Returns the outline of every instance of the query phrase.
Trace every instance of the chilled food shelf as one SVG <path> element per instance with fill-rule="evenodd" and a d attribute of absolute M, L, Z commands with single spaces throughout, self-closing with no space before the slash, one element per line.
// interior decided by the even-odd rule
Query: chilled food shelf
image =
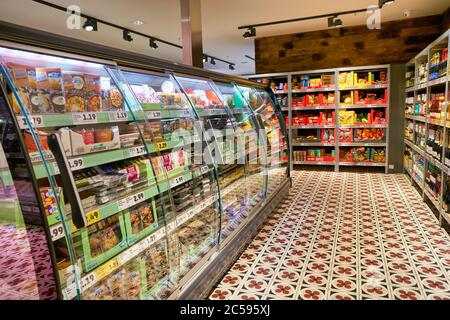
<path fill-rule="evenodd" d="M 168 177 L 170 179 L 160 181 L 156 184 L 135 191 L 128 195 L 116 200 L 111 201 L 92 210 L 87 209 L 85 214 L 88 225 L 90 225 L 131 207 L 150 199 L 159 194 L 191 180 L 195 176 L 203 175 L 211 170 L 206 165 L 201 167 L 193 169 L 192 171 L 186 171 L 176 176 Z M 47 217 L 49 226 L 57 225 L 60 221 L 59 214 L 55 214 Z M 52 233 L 52 239 L 56 240 L 64 236 L 63 230 L 59 228 L 59 232 Z M 53 229 L 57 229 L 59 227 L 53 227 Z"/>
<path fill-rule="evenodd" d="M 417 91 L 418 90 L 422 90 L 427 88 L 427 83 L 425 82 L 426 83 L 422 83 L 415 86 L 415 90 Z"/>
<path fill-rule="evenodd" d="M 147 148 L 142 145 L 123 149 L 119 149 L 89 154 L 82 156 L 69 158 L 68 161 L 71 171 L 75 171 L 88 168 L 95 166 L 123 160 L 147 154 L 147 150 L 151 153 L 162 151 L 185 145 L 191 142 L 190 140 L 182 143 L 182 140 L 168 141 L 169 142 L 164 141 L 151 144 L 147 144 Z M 43 163 L 35 163 L 33 166 L 37 179 L 45 178 L 47 174 L 45 167 Z M 51 175 L 56 175 L 60 173 L 59 169 L 55 161 L 48 162 Z"/>
<path fill-rule="evenodd" d="M 406 87 L 405 92 L 409 93 L 410 92 L 414 92 L 415 88 L 415 86 L 412 86 L 407 88 Z"/>
<path fill-rule="evenodd" d="M 364 147 L 385 147 L 387 146 L 386 142 L 367 142 L 364 141 L 360 142 L 345 142 L 339 143 L 339 146 L 344 147 L 359 147 L 357 146 Z"/>
<path fill-rule="evenodd" d="M 322 105 L 317 105 L 315 106 L 293 107 L 292 110 L 295 111 L 312 110 L 333 110 L 337 107 L 336 106 Z"/>
<path fill-rule="evenodd" d="M 387 128 L 388 126 L 388 124 L 354 124 L 350 125 L 339 125 L 340 128 Z"/>
<path fill-rule="evenodd" d="M 353 105 L 341 105 L 340 104 L 339 109 L 355 109 L 372 108 L 388 108 L 388 104 L 357 104 Z"/>
<path fill-rule="evenodd" d="M 440 170 L 444 170 L 444 166 L 439 160 L 435 158 L 431 155 L 427 153 L 425 153 L 425 156 L 424 156 L 428 162 L 430 162 L 440 169 Z"/>
<path fill-rule="evenodd" d="M 385 167 L 386 165 L 385 163 L 367 162 L 344 162 L 340 161 L 339 164 L 341 166 L 356 166 L 373 167 Z"/>
<path fill-rule="evenodd" d="M 291 163 L 299 165 L 320 165 L 329 166 L 333 166 L 337 163 L 335 161 L 331 162 L 321 161 L 323 162 L 317 161 L 294 161 Z"/>

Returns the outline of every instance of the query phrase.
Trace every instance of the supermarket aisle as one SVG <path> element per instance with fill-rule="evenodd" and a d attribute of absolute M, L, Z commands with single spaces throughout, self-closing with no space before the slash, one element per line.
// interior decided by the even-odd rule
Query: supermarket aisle
<path fill-rule="evenodd" d="M 323 172 L 293 172 L 294 185 L 288 199 L 274 212 L 260 232 L 210 296 L 210 299 L 445 299 L 450 299 L 450 237 L 440 227 L 435 217 L 412 186 L 405 175 L 364 174 Z"/>

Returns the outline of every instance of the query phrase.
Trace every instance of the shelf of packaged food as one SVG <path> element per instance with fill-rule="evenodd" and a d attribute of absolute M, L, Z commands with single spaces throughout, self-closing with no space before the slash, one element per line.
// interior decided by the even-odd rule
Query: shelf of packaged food
<path fill-rule="evenodd" d="M 438 119 L 436 119 L 426 118 L 426 122 L 430 124 L 441 126 L 444 126 L 444 121 L 442 121 Z"/>
<path fill-rule="evenodd" d="M 437 167 L 441 170 L 444 170 L 444 166 L 439 160 L 435 158 L 431 155 L 425 152 L 424 157 L 425 157 L 427 161 L 431 163 Z"/>
<path fill-rule="evenodd" d="M 337 107 L 335 105 L 331 106 L 332 105 L 317 105 L 315 106 L 311 106 L 293 107 L 292 110 L 295 111 L 313 110 L 333 110 Z"/>
<path fill-rule="evenodd" d="M 290 126 L 291 129 L 313 129 L 330 128 L 335 128 L 335 125 L 333 124 L 331 125 L 304 125 Z"/>
<path fill-rule="evenodd" d="M 334 87 L 308 87 L 310 88 L 294 89 L 290 92 L 295 93 L 301 93 L 320 92 L 333 92 L 337 89 Z"/>
<path fill-rule="evenodd" d="M 440 206 L 438 200 L 436 199 L 431 191 L 427 185 L 426 185 L 424 189 L 424 193 L 428 198 L 430 201 L 435 207 L 435 208 L 439 210 Z"/>
<path fill-rule="evenodd" d="M 204 117 L 222 115 L 226 115 L 227 113 L 225 109 L 221 108 L 212 108 L 210 109 L 201 109 L 197 110 L 197 112 L 200 117 Z"/>
<path fill-rule="evenodd" d="M 416 145 L 412 142 L 406 139 L 404 139 L 405 144 L 412 148 L 415 152 L 419 153 L 421 156 L 425 156 L 425 151 Z"/>
<path fill-rule="evenodd" d="M 432 87 L 437 85 L 444 84 L 448 81 L 448 77 L 447 76 L 443 76 L 441 77 L 433 80 L 429 80 L 428 83 L 428 87 Z"/>
<path fill-rule="evenodd" d="M 385 147 L 387 146 L 386 142 L 373 142 L 364 141 L 360 142 L 345 142 L 339 143 L 339 146 L 342 147 L 381 147 Z"/>
<path fill-rule="evenodd" d="M 335 161 L 331 162 L 332 161 L 321 161 L 323 162 L 315 161 L 292 161 L 293 164 L 304 165 L 318 165 L 333 166 L 337 163 Z"/>
<path fill-rule="evenodd" d="M 293 141 L 292 146 L 326 146 L 332 147 L 336 145 L 334 143 L 318 142 L 294 142 Z"/>
<path fill-rule="evenodd" d="M 416 184 L 420 187 L 421 190 L 423 190 L 423 182 L 422 182 L 418 179 L 414 173 L 415 172 L 410 172 L 411 174 L 412 179 L 414 180 Z"/>
<path fill-rule="evenodd" d="M 338 90 L 342 91 L 351 90 L 364 90 L 381 89 L 385 89 L 389 87 L 389 85 L 387 84 L 375 84 L 373 85 L 357 85 L 351 86 L 339 85 Z"/>
<path fill-rule="evenodd" d="M 385 163 L 369 162 L 346 162 L 340 161 L 339 164 L 341 166 L 357 166 L 374 167 L 385 167 L 386 165 Z"/>
<path fill-rule="evenodd" d="M 441 61 L 440 62 L 433 64 L 430 65 L 429 68 L 430 69 L 441 66 L 442 64 L 446 64 L 447 63 L 447 59 Z"/>
<path fill-rule="evenodd" d="M 159 194 L 159 192 L 164 192 L 186 182 L 192 180 L 193 176 L 203 175 L 211 170 L 207 165 L 205 165 L 193 169 L 189 171 L 185 170 L 180 173 L 179 170 L 174 170 L 175 173 L 168 172 L 167 175 L 168 180 L 164 179 L 165 178 L 158 179 L 158 184 L 154 183 L 149 186 L 136 191 L 126 196 L 111 201 L 94 209 L 94 208 L 86 210 L 85 214 L 88 226 L 124 210 L 147 200 Z M 52 226 L 60 223 L 60 219 L 59 214 L 55 214 L 47 217 L 49 226 Z M 62 236 L 58 234 L 55 234 L 55 237 Z"/>
<path fill-rule="evenodd" d="M 339 109 L 356 109 L 373 108 L 387 108 L 389 107 L 388 104 L 356 104 L 354 105 L 341 105 L 340 104 Z"/>
<path fill-rule="evenodd" d="M 67 160 L 72 171 L 75 171 L 88 168 L 99 165 L 110 163 L 140 156 L 147 154 L 147 149 L 142 145 L 122 149 L 118 149 L 72 157 Z M 162 151 L 185 145 L 192 141 L 188 138 L 185 142 L 181 142 L 181 140 L 165 141 L 149 144 L 147 144 L 148 151 L 151 153 Z M 45 178 L 47 175 L 44 164 L 42 162 L 33 164 L 34 171 L 37 179 Z M 56 162 L 50 161 L 48 164 L 52 175 L 56 175 L 60 172 Z"/>
<path fill-rule="evenodd" d="M 388 124 L 354 124 L 350 125 L 339 125 L 340 128 L 387 128 L 388 126 Z"/>

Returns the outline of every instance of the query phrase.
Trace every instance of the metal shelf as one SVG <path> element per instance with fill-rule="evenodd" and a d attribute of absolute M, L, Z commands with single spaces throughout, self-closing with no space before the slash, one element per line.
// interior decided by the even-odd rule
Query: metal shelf
<path fill-rule="evenodd" d="M 373 167 L 384 167 L 387 165 L 384 163 L 366 162 L 346 162 L 340 161 L 339 164 L 339 166 L 356 166 Z"/>
<path fill-rule="evenodd" d="M 335 161 L 331 162 L 327 162 L 323 161 L 322 162 L 316 161 L 294 161 L 291 163 L 299 165 L 320 165 L 329 166 L 333 166 L 337 163 Z"/>
<path fill-rule="evenodd" d="M 296 111 L 311 110 L 332 110 L 336 109 L 336 106 L 316 105 L 318 106 L 309 106 L 295 107 L 291 108 L 292 111 Z"/>

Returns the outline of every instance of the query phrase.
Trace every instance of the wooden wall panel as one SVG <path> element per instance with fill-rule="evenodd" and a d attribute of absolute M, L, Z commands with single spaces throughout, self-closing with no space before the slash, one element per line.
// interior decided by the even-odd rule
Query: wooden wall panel
<path fill-rule="evenodd" d="M 347 27 L 271 37 L 257 38 L 255 42 L 256 73 L 263 73 L 297 71 L 315 69 L 396 63 L 404 63 L 408 61 L 422 50 L 442 33 L 443 23 L 443 15 L 433 16 L 402 20 L 383 23 L 380 30 L 370 30 L 365 26 Z"/>

